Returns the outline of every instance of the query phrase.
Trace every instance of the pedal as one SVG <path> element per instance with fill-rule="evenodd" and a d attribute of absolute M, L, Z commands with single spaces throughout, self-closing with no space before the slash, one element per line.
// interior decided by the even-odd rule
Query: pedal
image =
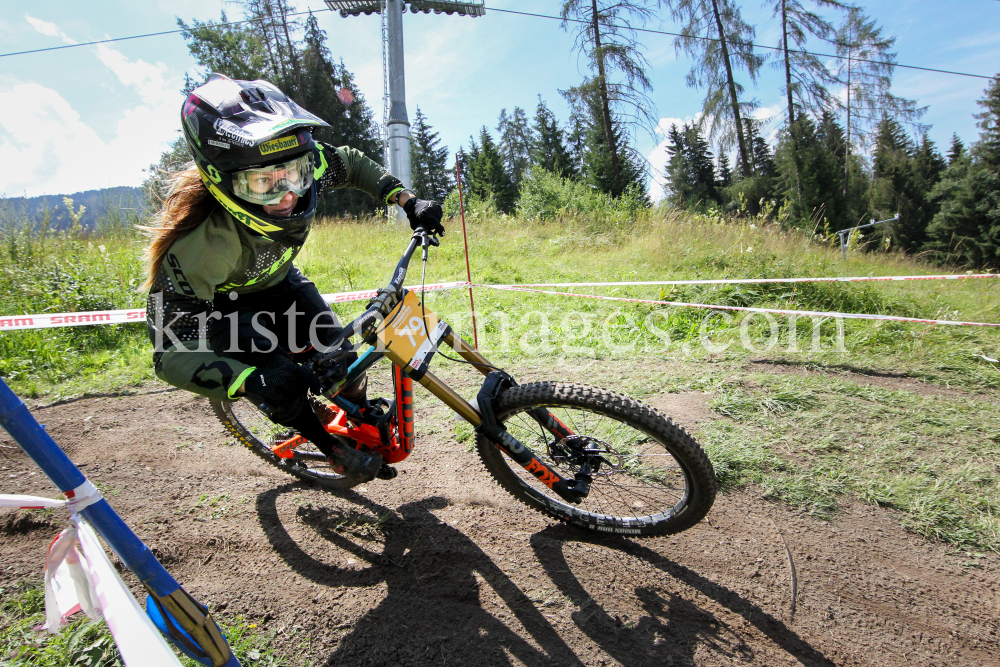
<path fill-rule="evenodd" d="M 390 480 L 395 478 L 399 474 L 396 468 L 385 463 L 383 463 L 380 469 L 376 475 L 377 478 L 385 480 Z"/>

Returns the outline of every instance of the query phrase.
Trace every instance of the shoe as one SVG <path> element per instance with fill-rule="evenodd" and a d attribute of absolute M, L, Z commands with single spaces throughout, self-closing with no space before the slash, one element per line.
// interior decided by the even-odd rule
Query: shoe
<path fill-rule="evenodd" d="M 369 452 L 342 446 L 336 446 L 327 460 L 334 472 L 351 478 L 360 483 L 370 481 L 376 477 L 383 466 L 382 456 L 376 452 Z"/>

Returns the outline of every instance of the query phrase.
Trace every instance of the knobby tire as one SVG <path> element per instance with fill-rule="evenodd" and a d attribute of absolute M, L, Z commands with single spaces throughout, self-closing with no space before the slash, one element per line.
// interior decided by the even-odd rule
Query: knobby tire
<path fill-rule="evenodd" d="M 476 447 L 485 467 L 501 487 L 530 508 L 574 526 L 605 533 L 641 537 L 671 534 L 686 530 L 705 518 L 713 503 L 718 488 L 713 468 L 703 449 L 686 430 L 652 408 L 626 396 L 607 390 L 574 384 L 539 382 L 509 388 L 498 397 L 496 415 L 509 431 L 545 463 L 570 480 L 577 471 L 567 457 L 559 457 L 559 441 L 527 413 L 533 408 L 544 407 L 579 436 L 586 437 L 609 453 L 603 456 L 610 462 L 594 474 L 590 495 L 579 505 L 569 504 L 504 454 L 499 447 L 477 434 Z"/>

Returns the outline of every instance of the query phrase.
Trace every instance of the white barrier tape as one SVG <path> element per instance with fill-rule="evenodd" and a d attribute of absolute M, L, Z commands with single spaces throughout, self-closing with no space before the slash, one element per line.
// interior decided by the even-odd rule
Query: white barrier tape
<path fill-rule="evenodd" d="M 602 300 L 619 301 L 637 303 L 718 310 L 724 310 L 815 317 L 875 320 L 950 325 L 1000 327 L 1000 323 L 970 322 L 916 318 L 886 315 L 830 312 L 715 305 L 666 301 L 637 299 L 550 291 L 509 286 L 481 285 L 485 287 L 491 287 L 495 289 L 551 295 L 579 297 Z"/>
<path fill-rule="evenodd" d="M 146 308 L 135 309 L 96 311 L 70 313 L 34 314 L 0 316 L 0 331 L 5 331 L 80 326 L 118 324 L 146 321 Z M 366 300 L 376 295 L 377 290 L 364 290 L 351 292 L 324 294 L 320 296 L 328 303 L 335 303 Z M 415 292 L 428 292 L 446 290 L 472 286 L 468 281 L 430 284 L 423 287 L 413 286 L 406 288 Z"/>
<path fill-rule="evenodd" d="M 103 498 L 100 492 L 89 480 L 85 480 L 83 484 L 65 493 L 66 499 L 53 499 L 20 495 L 0 495 L 0 508 L 11 509 L 29 509 L 68 508 L 73 514 L 99 501 Z"/>
<path fill-rule="evenodd" d="M 837 282 L 903 281 L 920 280 L 948 280 L 986 278 L 1000 278 L 999 274 L 950 274 L 918 276 L 886 276 L 836 277 L 778 278 L 748 279 L 704 279 L 648 281 L 599 282 L 526 283 L 503 285 L 473 285 L 477 287 L 507 288 L 512 287 L 595 287 L 628 286 L 683 285 L 761 284 L 774 283 Z"/>
<path fill-rule="evenodd" d="M 923 276 L 818 277 L 812 278 L 730 279 L 606 282 L 497 284 L 477 284 L 461 281 L 406 287 L 413 292 L 429 292 L 461 288 L 484 287 L 502 290 L 535 292 L 553 294 L 691 307 L 809 315 L 866 319 L 877 319 L 910 322 L 983 326 L 1000 326 L 996 324 L 939 320 L 860 314 L 849 314 L 715 306 L 674 302 L 627 299 L 535 290 L 527 288 L 546 287 L 587 287 L 750 284 L 824 282 L 851 282 L 970 279 L 981 278 L 998 278 L 1000 274 L 943 274 Z M 0 331 L 34 329 L 102 324 L 116 324 L 145 321 L 146 309 L 119 310 L 9 316 L 0 316 Z M 375 296 L 378 290 L 361 290 L 349 292 L 322 294 L 322 298 L 328 303 L 339 303 L 366 300 Z"/>
<path fill-rule="evenodd" d="M 86 521 L 74 512 L 69 518 L 70 526 L 63 530 L 50 545 L 46 555 L 44 582 L 46 621 L 42 627 L 50 633 L 58 633 L 66 618 L 80 610 L 96 622 L 103 615 L 114 638 L 125 665 L 129 667 L 180 667 L 180 662 L 122 580 L 108 558 L 95 533 Z M 89 481 L 67 493 L 68 501 L 21 495 L 0 495 L 0 508 L 40 509 L 68 506 L 71 510 L 80 509 L 100 499 L 100 494 Z"/>
<path fill-rule="evenodd" d="M 0 316 L 0 331 L 80 326 L 100 324 L 119 324 L 145 321 L 146 309 L 135 309 L 81 312 Z"/>
<path fill-rule="evenodd" d="M 350 292 L 325 294 L 320 296 L 328 303 L 336 303 L 354 301 L 367 300 L 372 298 L 377 295 L 377 290 L 363 290 Z M 474 286 L 466 281 L 439 283 L 421 286 L 411 286 L 405 288 L 414 292 L 426 292 L 439 291 Z"/>
<path fill-rule="evenodd" d="M 85 568 L 93 587 L 93 599 L 107 623 L 124 662 L 127 667 L 180 667 L 181 663 L 120 577 L 101 546 L 96 534 L 84 520 L 78 518 L 77 525 L 79 542 L 85 561 Z"/>

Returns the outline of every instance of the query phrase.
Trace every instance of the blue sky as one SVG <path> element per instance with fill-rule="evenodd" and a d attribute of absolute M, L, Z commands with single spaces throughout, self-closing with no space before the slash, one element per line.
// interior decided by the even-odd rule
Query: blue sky
<path fill-rule="evenodd" d="M 10 196 L 70 193 L 86 189 L 140 183 L 148 166 L 177 135 L 183 75 L 198 71 L 179 34 L 0 58 L 0 194 Z M 558 22 L 487 11 L 481 18 L 406 13 L 404 20 L 408 106 L 411 118 L 419 105 L 452 153 L 484 124 L 494 131 L 500 109 L 521 106 L 532 116 L 539 93 L 562 119 L 568 113 L 558 91 L 577 84 L 586 73 L 586 64 L 572 52 L 572 35 L 561 29 Z M 170 0 L 30 3 L 0 0 L 0 47 L 4 53 L 172 29 L 177 18 L 215 20 L 224 7 L 231 18 L 239 16 L 239 7 L 216 0 Z M 899 63 L 994 75 L 1000 62 L 1000 1 L 986 0 L 941 3 L 877 0 L 864 5 L 896 38 Z M 973 116 L 987 80 L 901 69 L 896 74 L 894 91 L 930 106 L 925 121 L 933 125 L 929 136 L 945 151 L 954 131 L 968 144 L 979 136 Z M 382 86 L 378 17 L 339 17 L 318 0 L 298 0 L 297 9 L 316 9 L 320 25 L 328 33 L 330 50 L 353 72 L 365 97 L 380 117 Z M 661 127 L 696 116 L 702 95 L 683 83 L 691 62 L 676 54 L 670 36 L 643 35 L 654 84 L 652 95 Z M 764 117 L 781 114 L 781 73 L 768 69 L 754 92 Z M 757 43 L 776 44 L 779 26 L 756 2 L 743 3 L 744 18 L 757 25 Z M 559 0 L 488 0 L 487 6 L 556 15 Z M 662 136 L 642 133 L 636 143 L 656 171 L 664 162 Z M 672 30 L 676 27 L 665 11 L 649 27 Z M 661 190 L 652 183 L 654 197 Z"/>

